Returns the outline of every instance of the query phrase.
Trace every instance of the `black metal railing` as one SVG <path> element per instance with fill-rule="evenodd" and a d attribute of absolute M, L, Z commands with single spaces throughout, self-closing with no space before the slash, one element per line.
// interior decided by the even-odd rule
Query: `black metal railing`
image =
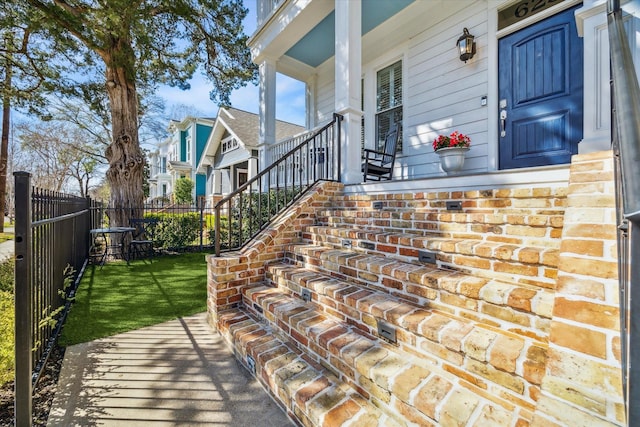
<path fill-rule="evenodd" d="M 609 0 L 607 4 L 608 26 L 611 63 L 612 146 L 614 154 L 618 227 L 618 265 L 620 294 L 621 352 L 623 391 L 625 395 L 626 420 L 628 426 L 637 425 L 640 420 L 640 407 L 637 403 L 640 399 L 640 348 L 637 344 L 640 340 L 640 316 L 634 316 L 640 313 L 640 291 L 634 288 L 633 283 L 640 284 L 640 91 L 627 36 L 625 30 L 619 0 Z"/>
<path fill-rule="evenodd" d="M 79 278 L 85 268 L 89 246 L 89 230 L 95 226 L 91 212 L 94 202 L 88 198 L 78 197 L 31 187 L 30 174 L 25 172 L 15 172 L 15 208 L 16 212 L 15 237 L 15 413 L 16 425 L 31 425 L 32 389 L 37 382 L 66 316 Z"/>
<path fill-rule="evenodd" d="M 321 180 L 340 181 L 341 150 L 340 143 L 340 128 L 342 116 L 334 113 L 333 120 L 315 132 L 280 158 L 272 160 L 272 164 L 235 191 L 218 202 L 214 207 L 215 221 L 214 246 L 216 255 L 219 256 L 221 252 L 240 249 L 270 223 L 278 215 L 291 205 L 314 184 Z"/>

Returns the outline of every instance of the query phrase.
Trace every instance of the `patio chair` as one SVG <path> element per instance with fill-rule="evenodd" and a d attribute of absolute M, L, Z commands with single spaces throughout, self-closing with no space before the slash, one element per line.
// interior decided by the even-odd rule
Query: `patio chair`
<path fill-rule="evenodd" d="M 147 258 L 148 257 L 152 259 L 155 253 L 154 244 L 154 236 L 158 222 L 158 219 L 152 218 L 143 218 L 139 219 L 130 219 L 130 226 L 136 229 L 132 233 L 132 239 L 129 244 L 129 248 L 128 252 L 127 261 L 131 259 Z"/>
<path fill-rule="evenodd" d="M 385 137 L 384 148 L 380 151 L 369 149 L 364 149 L 365 156 L 362 168 L 364 175 L 364 181 L 371 180 L 381 181 L 382 179 L 391 180 L 392 178 L 396 154 L 396 150 L 400 134 L 399 129 L 399 123 L 392 125 Z"/>

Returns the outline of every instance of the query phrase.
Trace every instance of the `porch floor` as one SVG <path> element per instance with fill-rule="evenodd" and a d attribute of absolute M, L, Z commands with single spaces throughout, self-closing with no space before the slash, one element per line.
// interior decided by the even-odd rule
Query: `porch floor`
<path fill-rule="evenodd" d="M 206 312 L 118 335 L 68 347 L 65 356 L 56 394 L 48 421 L 49 426 L 88 425 L 121 426 L 147 425 L 162 426 L 187 425 L 262 426 L 282 426 L 294 425 L 258 383 L 233 357 L 219 335 L 206 323 Z"/>

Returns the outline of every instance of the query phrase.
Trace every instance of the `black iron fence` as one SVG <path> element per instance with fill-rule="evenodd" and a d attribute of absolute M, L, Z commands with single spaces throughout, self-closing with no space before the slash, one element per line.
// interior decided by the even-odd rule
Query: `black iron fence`
<path fill-rule="evenodd" d="M 150 235 L 156 252 L 204 251 L 213 247 L 214 219 L 214 213 L 213 208 L 208 208 L 203 205 L 182 205 L 157 202 L 143 205 L 142 207 L 132 209 L 142 218 L 135 218 L 131 215 L 126 215 L 132 219 L 152 219 L 151 225 L 147 226 L 146 230 Z M 121 208 L 104 205 L 97 205 L 93 210 L 93 214 L 99 221 L 99 228 L 109 228 L 111 220 Z"/>
<path fill-rule="evenodd" d="M 97 219 L 91 213 L 96 204 L 90 199 L 35 188 L 31 186 L 29 172 L 15 172 L 15 207 L 16 211 L 15 234 L 15 353 L 16 357 L 15 384 L 15 415 L 16 425 L 31 425 L 32 391 L 44 366 L 63 323 L 79 278 L 85 266 L 89 247 L 89 229 L 96 227 Z"/>

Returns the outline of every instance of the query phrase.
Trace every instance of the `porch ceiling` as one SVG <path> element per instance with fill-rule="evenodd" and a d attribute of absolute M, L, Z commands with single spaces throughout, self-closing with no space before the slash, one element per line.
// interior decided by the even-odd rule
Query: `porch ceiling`
<path fill-rule="evenodd" d="M 332 12 L 328 15 L 284 54 L 297 61 L 301 62 L 314 68 L 320 65 L 335 54 L 335 12 Z M 362 16 L 361 21 L 362 31 L 362 35 L 364 35 L 405 8 L 416 0 L 396 0 L 392 1 L 384 0 L 362 0 Z"/>

